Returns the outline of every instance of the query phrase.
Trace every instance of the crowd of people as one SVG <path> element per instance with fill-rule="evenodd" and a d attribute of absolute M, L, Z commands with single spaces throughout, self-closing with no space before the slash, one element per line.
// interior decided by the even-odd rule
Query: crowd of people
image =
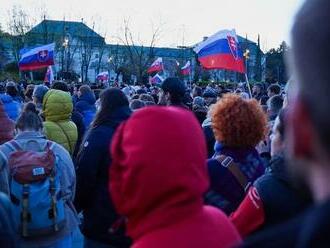
<path fill-rule="evenodd" d="M 330 3 L 325 0 L 307 0 L 296 17 L 292 32 L 292 53 L 288 60 L 292 78 L 286 85 L 259 83 L 253 85 L 251 97 L 246 84 L 238 84 L 233 89 L 214 84 L 203 87 L 195 84 L 190 88 L 178 78 L 168 78 L 159 86 L 149 85 L 108 87 L 101 90 L 94 90 L 88 85 L 75 85 L 60 81 L 39 85 L 23 85 L 10 81 L 0 84 L 0 247 L 73 247 L 73 235 L 79 229 L 84 236 L 83 247 L 137 247 L 326 247 L 330 245 L 329 226 L 330 169 L 328 108 L 330 88 L 328 68 Z"/>

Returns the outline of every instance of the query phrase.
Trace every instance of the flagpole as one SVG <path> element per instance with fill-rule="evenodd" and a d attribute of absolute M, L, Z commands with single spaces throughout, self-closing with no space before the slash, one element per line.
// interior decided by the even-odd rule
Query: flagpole
<path fill-rule="evenodd" d="M 245 73 L 245 78 L 247 87 L 249 92 L 250 98 L 252 98 L 252 94 L 251 89 L 249 82 L 247 73 Z"/>

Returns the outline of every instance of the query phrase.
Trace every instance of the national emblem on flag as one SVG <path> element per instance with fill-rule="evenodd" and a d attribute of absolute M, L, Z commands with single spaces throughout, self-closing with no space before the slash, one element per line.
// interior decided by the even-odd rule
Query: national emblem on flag
<path fill-rule="evenodd" d="M 20 50 L 20 53 L 19 68 L 21 71 L 28 70 L 33 70 L 42 68 L 47 67 L 51 65 L 54 65 L 54 57 L 55 43 L 50 43 L 52 44 L 49 44 L 32 48 L 24 48 Z"/>
<path fill-rule="evenodd" d="M 198 54 L 198 59 L 202 66 L 206 69 L 225 69 L 242 73 L 245 73 L 244 57 L 239 45 L 238 39 L 235 30 L 222 30 L 210 37 L 206 40 L 198 45 L 194 50 Z"/>

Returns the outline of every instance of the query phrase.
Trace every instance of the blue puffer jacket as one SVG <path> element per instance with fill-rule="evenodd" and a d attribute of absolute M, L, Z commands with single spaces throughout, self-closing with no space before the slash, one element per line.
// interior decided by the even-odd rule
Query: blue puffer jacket
<path fill-rule="evenodd" d="M 87 129 L 93 120 L 96 113 L 96 108 L 95 103 L 96 101 L 95 96 L 92 92 L 90 93 L 84 94 L 80 96 L 75 106 L 76 110 L 80 112 L 83 116 L 83 119 L 86 130 Z"/>
<path fill-rule="evenodd" d="M 6 94 L 0 94 L 0 98 L 3 103 L 4 107 L 5 110 L 10 119 L 11 119 L 14 121 L 16 121 L 19 115 L 21 110 L 21 106 L 18 102 L 14 101 L 12 97 Z"/>

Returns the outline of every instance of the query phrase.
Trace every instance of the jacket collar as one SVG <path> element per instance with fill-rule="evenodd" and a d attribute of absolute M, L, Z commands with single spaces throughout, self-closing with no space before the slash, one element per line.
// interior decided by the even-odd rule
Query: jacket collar
<path fill-rule="evenodd" d="M 19 140 L 24 139 L 46 139 L 45 135 L 40 132 L 34 131 L 24 131 L 26 132 L 22 132 L 16 135 L 15 139 Z"/>

